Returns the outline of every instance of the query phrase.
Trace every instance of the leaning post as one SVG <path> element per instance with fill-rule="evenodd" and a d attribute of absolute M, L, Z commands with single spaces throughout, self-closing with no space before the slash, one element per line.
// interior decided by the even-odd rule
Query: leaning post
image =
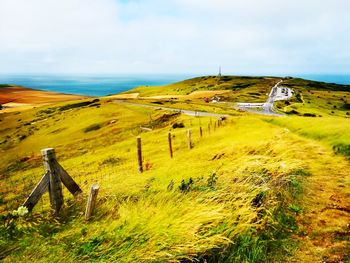
<path fill-rule="evenodd" d="M 49 187 L 48 187 L 50 199 L 51 208 L 55 216 L 58 216 L 61 208 L 63 204 L 63 198 L 61 181 L 60 176 L 57 172 L 54 166 L 56 159 L 55 152 L 53 148 L 47 148 L 40 151 L 43 158 L 43 160 L 45 171 L 49 173 Z"/>

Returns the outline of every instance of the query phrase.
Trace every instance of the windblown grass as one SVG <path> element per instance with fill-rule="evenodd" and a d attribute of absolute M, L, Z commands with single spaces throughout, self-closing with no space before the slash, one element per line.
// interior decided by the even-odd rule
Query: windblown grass
<path fill-rule="evenodd" d="M 2 114 L 1 150 L 6 153 L 0 164 L 2 173 L 1 188 L 6 190 L 1 195 L 2 222 L 0 248 L 5 262 L 28 261 L 44 262 L 60 260 L 68 262 L 85 261 L 157 262 L 181 262 L 201 260 L 212 262 L 267 262 L 284 260 L 293 253 L 295 246 L 290 240 L 290 234 L 298 231 L 295 221 L 295 208 L 299 205 L 298 197 L 303 193 L 303 182 L 315 165 L 302 154 L 315 155 L 321 146 L 308 138 L 304 138 L 294 133 L 292 128 L 285 129 L 287 119 L 276 119 L 266 122 L 264 117 L 254 116 L 233 116 L 224 122 L 224 126 L 208 133 L 207 126 L 214 118 L 200 118 L 178 115 L 169 119 L 163 117 L 166 111 L 119 104 L 104 99 L 99 107 L 79 107 L 62 112 L 58 110 L 63 104 L 16 114 Z M 55 147 L 58 160 L 83 189 L 84 197 L 75 201 L 65 189 L 66 204 L 60 220 L 56 221 L 48 216 L 48 194 L 27 218 L 14 220 L 4 215 L 20 205 L 43 173 L 39 154 L 40 148 Z M 86 196 L 92 183 L 98 183 L 101 187 L 95 216 L 88 224 L 83 218 Z M 145 171 L 142 175 L 137 172 L 135 138 L 140 133 L 142 138 Z M 170 130 L 173 137 L 174 158 L 170 159 L 167 146 L 167 135 Z M 186 131 L 191 128 L 194 148 L 188 151 Z M 155 124 L 151 132 L 140 132 L 139 125 Z M 98 123 L 102 128 L 85 133 L 84 129 Z M 297 118 L 289 119 L 288 125 L 302 126 Z M 329 131 L 324 131 L 331 139 L 344 130 L 340 127 L 331 137 Z M 183 123 L 185 128 L 172 129 L 172 123 Z M 199 125 L 204 128 L 204 138 L 199 137 Z M 22 134 L 28 135 L 23 141 L 17 138 Z M 346 134 L 342 140 L 347 144 L 349 139 Z M 313 129 L 305 128 L 305 132 L 314 133 Z M 27 188 L 28 177 L 33 183 Z M 163 123 L 154 121 L 167 119 Z"/>

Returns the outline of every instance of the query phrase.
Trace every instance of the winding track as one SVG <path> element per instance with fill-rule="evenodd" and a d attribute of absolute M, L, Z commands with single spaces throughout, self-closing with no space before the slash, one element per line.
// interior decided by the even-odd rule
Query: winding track
<path fill-rule="evenodd" d="M 185 115 L 201 117 L 227 117 L 230 115 L 225 114 L 209 113 L 211 112 L 196 111 L 180 109 L 176 108 L 164 107 L 151 105 L 141 104 L 137 103 L 127 102 L 123 100 L 114 100 L 115 103 L 125 104 L 130 105 L 142 107 L 159 109 L 171 111 L 173 111 L 185 114 Z"/>
<path fill-rule="evenodd" d="M 256 107 L 262 110 L 256 110 L 252 109 L 250 105 L 255 103 L 247 103 L 247 106 L 241 105 L 234 107 L 237 109 L 243 110 L 249 112 L 259 114 L 273 116 L 286 116 L 275 112 L 273 106 L 274 101 L 276 97 L 277 93 L 278 86 L 283 82 L 281 80 L 275 84 L 272 88 L 270 92 L 269 96 L 266 102 Z M 174 108 L 166 107 L 150 105 L 136 103 L 128 102 L 124 100 L 114 100 L 115 103 L 125 104 L 130 105 L 151 108 L 173 111 L 185 114 L 190 116 L 213 117 L 227 117 L 230 115 L 224 114 L 220 114 L 200 111 L 196 111 Z"/>
<path fill-rule="evenodd" d="M 264 115 L 275 116 L 285 116 L 285 115 L 278 113 L 275 112 L 273 106 L 274 101 L 277 94 L 277 89 L 280 84 L 281 82 L 282 84 L 282 80 L 281 80 L 273 86 L 271 90 L 268 98 L 266 102 L 261 105 L 263 106 L 256 107 L 261 109 L 260 111 L 251 109 L 251 107 L 247 107 L 243 105 L 237 106 L 235 108 L 250 112 Z M 248 103 L 249 106 L 252 103 Z"/>

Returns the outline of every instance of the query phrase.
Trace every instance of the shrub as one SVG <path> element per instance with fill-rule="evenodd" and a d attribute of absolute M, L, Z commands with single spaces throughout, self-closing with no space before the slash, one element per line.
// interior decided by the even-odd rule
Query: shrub
<path fill-rule="evenodd" d="M 316 114 L 308 113 L 304 113 L 303 116 L 308 117 L 316 117 L 317 115 Z"/>
<path fill-rule="evenodd" d="M 290 110 L 292 111 L 287 112 L 287 114 L 294 114 L 299 115 L 300 113 L 299 112 L 295 110 Z"/>
<path fill-rule="evenodd" d="M 179 186 L 179 190 L 182 192 L 188 192 L 190 189 L 192 184 L 194 183 L 192 178 L 190 178 L 187 183 L 185 180 L 182 180 L 180 185 Z"/>
<path fill-rule="evenodd" d="M 347 103 L 343 104 L 342 108 L 348 110 L 350 109 L 350 103 Z"/>
<path fill-rule="evenodd" d="M 90 105 L 99 102 L 99 99 L 95 99 L 91 101 L 86 101 L 72 104 L 68 104 L 60 107 L 58 110 L 61 111 L 65 111 L 70 109 L 77 108 Z"/>
<path fill-rule="evenodd" d="M 94 124 L 90 125 L 84 129 L 85 134 L 86 133 L 91 131 L 98 130 L 102 127 L 101 126 L 100 124 Z"/>
<path fill-rule="evenodd" d="M 350 145 L 348 144 L 338 144 L 333 146 L 333 151 L 338 154 L 341 154 L 346 156 L 350 156 Z"/>
<path fill-rule="evenodd" d="M 183 123 L 177 123 L 177 122 L 173 124 L 172 127 L 173 129 L 180 128 L 184 128 L 185 127 Z"/>

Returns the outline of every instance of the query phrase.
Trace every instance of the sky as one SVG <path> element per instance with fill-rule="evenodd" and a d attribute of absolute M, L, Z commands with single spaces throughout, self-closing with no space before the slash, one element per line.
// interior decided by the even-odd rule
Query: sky
<path fill-rule="evenodd" d="M 350 1 L 345 0 L 108 0 L 0 0 L 0 74 L 22 73 L 114 74 L 216 74 L 220 65 L 224 74 L 286 75 L 291 74 L 350 74 Z"/>

